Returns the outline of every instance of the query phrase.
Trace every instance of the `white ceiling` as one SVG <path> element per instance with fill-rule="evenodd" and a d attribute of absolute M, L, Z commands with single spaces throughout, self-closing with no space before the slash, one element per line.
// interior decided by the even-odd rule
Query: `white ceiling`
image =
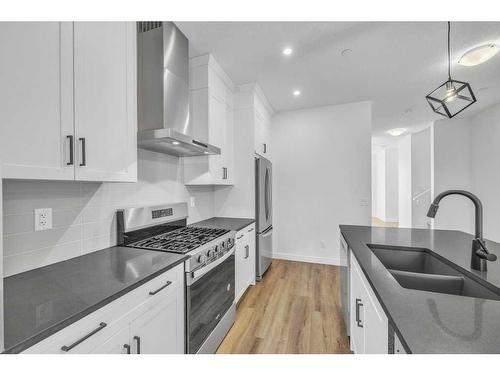
<path fill-rule="evenodd" d="M 397 127 L 421 128 L 423 124 L 440 117 L 432 113 L 424 97 L 447 79 L 446 64 L 446 22 L 223 22 L 176 22 L 190 40 L 190 57 L 211 53 L 236 84 L 258 82 L 276 111 L 290 110 L 367 100 L 373 101 L 373 136 L 383 135 L 385 130 Z M 463 67 L 457 64 L 458 58 L 468 49 L 486 42 L 500 43 L 500 22 L 452 22 L 451 44 L 452 50 L 452 77 L 470 83 L 479 101 L 462 113 L 467 115 L 487 106 L 500 102 L 500 54 L 484 64 L 474 67 Z M 282 56 L 282 48 L 290 45 L 294 51 L 290 57 Z M 342 56 L 340 52 L 347 48 L 353 51 L 348 57 Z M 301 89 L 301 97 L 292 97 L 293 89 Z"/>

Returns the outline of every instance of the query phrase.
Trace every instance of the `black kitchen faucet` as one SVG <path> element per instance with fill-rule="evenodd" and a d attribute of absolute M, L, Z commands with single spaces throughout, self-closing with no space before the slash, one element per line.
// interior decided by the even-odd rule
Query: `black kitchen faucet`
<path fill-rule="evenodd" d="M 467 191 L 461 190 L 447 190 L 436 196 L 436 197 L 430 206 L 427 215 L 429 218 L 434 218 L 439 207 L 439 202 L 445 197 L 449 195 L 461 195 L 467 197 L 474 203 L 475 209 L 475 237 L 472 242 L 471 263 L 471 268 L 477 270 L 485 272 L 487 271 L 487 261 L 496 261 L 498 257 L 494 254 L 491 254 L 487 249 L 483 237 L 483 210 L 481 201 L 477 196 Z"/>

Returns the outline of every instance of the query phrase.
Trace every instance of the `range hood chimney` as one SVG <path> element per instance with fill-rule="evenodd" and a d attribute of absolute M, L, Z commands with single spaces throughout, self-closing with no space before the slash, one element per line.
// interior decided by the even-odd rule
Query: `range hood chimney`
<path fill-rule="evenodd" d="M 138 89 L 138 148 L 178 156 L 192 156 L 221 154 L 221 150 L 217 147 L 193 138 L 189 107 L 189 57 L 188 53 L 189 41 L 173 22 L 148 22 L 137 22 Z"/>

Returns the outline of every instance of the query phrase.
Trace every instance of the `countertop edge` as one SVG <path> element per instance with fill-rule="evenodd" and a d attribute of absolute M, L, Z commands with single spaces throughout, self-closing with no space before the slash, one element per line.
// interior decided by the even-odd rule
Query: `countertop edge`
<path fill-rule="evenodd" d="M 118 292 L 91 306 L 67 318 L 61 322 L 48 328 L 34 336 L 32 336 L 19 343 L 14 346 L 4 350 L 1 354 L 17 354 L 42 341 L 52 335 L 74 323 L 88 315 L 110 303 L 128 293 L 162 274 L 187 260 L 190 256 L 184 256 L 161 269 L 139 280 L 133 284 L 126 287 Z"/>

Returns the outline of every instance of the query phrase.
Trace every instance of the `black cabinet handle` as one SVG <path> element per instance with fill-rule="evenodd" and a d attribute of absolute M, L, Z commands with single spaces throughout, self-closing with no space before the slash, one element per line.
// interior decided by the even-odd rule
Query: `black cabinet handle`
<path fill-rule="evenodd" d="M 67 139 L 69 139 L 69 162 L 67 162 L 67 165 L 73 165 L 74 163 L 74 143 L 73 145 L 74 139 L 73 135 L 69 135 L 68 134 Z"/>
<path fill-rule="evenodd" d="M 246 260 L 249 256 L 249 245 L 246 245 L 245 247 L 246 253 L 245 258 Z"/>
<path fill-rule="evenodd" d="M 236 239 L 238 240 L 242 238 L 244 236 L 242 235 L 238 236 Z"/>
<path fill-rule="evenodd" d="M 123 346 L 126 350 L 126 354 L 131 354 L 131 349 L 129 344 L 124 344 Z"/>
<path fill-rule="evenodd" d="M 267 145 L 265 142 L 263 145 L 263 153 L 267 153 Z"/>
<path fill-rule="evenodd" d="M 250 232 L 251 232 L 255 229 L 253 228 L 251 228 L 247 231 Z"/>
<path fill-rule="evenodd" d="M 107 325 L 106 323 L 102 322 L 99 325 L 99 327 L 89 333 L 72 344 L 68 346 L 65 346 L 67 345 L 61 347 L 61 351 L 68 352 L 81 343 L 95 334 L 106 327 Z"/>
<path fill-rule="evenodd" d="M 86 166 L 86 143 L 85 138 L 79 138 L 80 142 L 81 142 L 82 150 L 82 156 L 81 163 L 78 165 L 82 166 Z"/>
<path fill-rule="evenodd" d="M 150 295 L 154 295 L 156 294 L 167 287 L 173 283 L 171 281 L 167 281 L 167 283 L 165 285 L 154 291 L 150 291 L 149 294 Z"/>
<path fill-rule="evenodd" d="M 139 336 L 135 336 L 132 338 L 136 341 L 137 353 L 138 354 L 140 354 L 141 353 L 140 348 L 141 340 Z"/>
<path fill-rule="evenodd" d="M 222 167 L 223 171 L 223 177 L 221 178 L 226 179 L 228 178 L 227 167 Z"/>
<path fill-rule="evenodd" d="M 357 326 L 359 327 L 363 327 L 362 322 L 360 318 L 359 307 L 361 307 L 364 305 L 361 303 L 361 299 L 356 299 L 356 318 Z"/>

